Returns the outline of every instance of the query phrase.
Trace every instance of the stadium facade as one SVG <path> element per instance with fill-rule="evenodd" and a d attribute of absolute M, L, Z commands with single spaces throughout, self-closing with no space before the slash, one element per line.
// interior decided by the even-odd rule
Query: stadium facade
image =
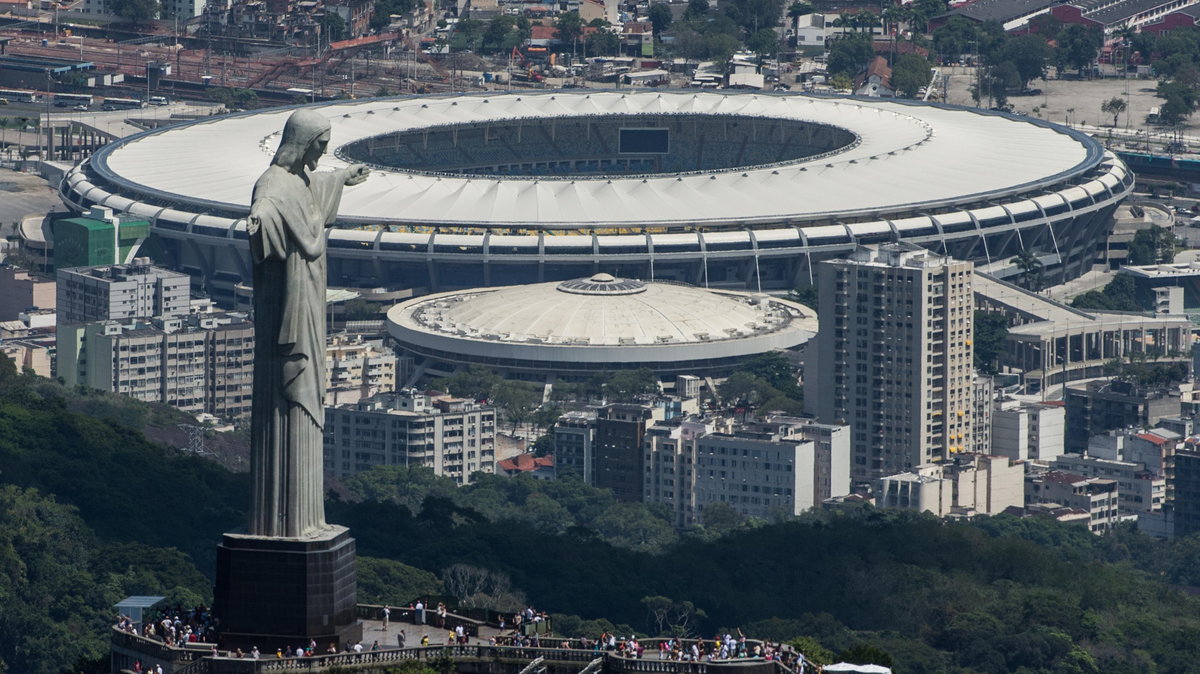
<path fill-rule="evenodd" d="M 815 262 L 844 255 L 857 245 L 903 240 L 999 270 L 1024 249 L 1040 255 L 1048 282 L 1074 277 L 1091 268 L 1116 205 L 1132 190 L 1133 175 L 1119 159 L 1085 134 L 1040 120 L 969 108 L 912 102 L 765 94 L 671 91 L 636 92 L 571 90 L 380 99 L 317 105 L 332 123 L 331 165 L 365 161 L 376 170 L 370 181 L 347 190 L 328 243 L 331 285 L 409 287 L 433 292 L 588 277 L 596 273 L 734 289 L 785 289 L 812 282 Z M 270 160 L 289 108 L 200 120 L 144 133 L 110 145 L 67 174 L 60 193 L 76 211 L 98 204 L 148 220 L 175 266 L 196 276 L 218 300 L 251 277 L 245 222 L 253 182 Z"/>

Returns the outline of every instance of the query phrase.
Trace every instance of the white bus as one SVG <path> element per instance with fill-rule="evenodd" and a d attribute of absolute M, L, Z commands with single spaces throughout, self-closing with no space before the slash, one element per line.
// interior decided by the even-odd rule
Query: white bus
<path fill-rule="evenodd" d="M 94 97 L 88 94 L 54 93 L 53 100 L 56 107 L 64 107 L 70 105 L 78 105 L 91 106 L 94 102 Z"/>
<path fill-rule="evenodd" d="M 0 89 L 0 98 L 3 98 L 10 102 L 37 102 L 38 99 L 36 91 Z"/>
<path fill-rule="evenodd" d="M 102 108 L 106 110 L 131 109 L 138 109 L 146 107 L 146 103 L 138 99 L 110 97 L 106 97 L 103 101 Z"/>

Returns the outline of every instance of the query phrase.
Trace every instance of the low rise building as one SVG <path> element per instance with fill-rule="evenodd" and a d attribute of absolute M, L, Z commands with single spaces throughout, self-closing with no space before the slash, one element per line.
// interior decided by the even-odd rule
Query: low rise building
<path fill-rule="evenodd" d="M 20 314 L 28 311 L 33 307 L 45 310 L 54 310 L 56 301 L 56 285 L 53 278 L 7 265 L 0 267 L 0 321 L 18 320 Z"/>
<path fill-rule="evenodd" d="M 1025 503 L 1027 508 L 1040 506 L 1052 510 L 1059 506 L 1088 513 L 1088 530 L 1098 534 L 1109 531 L 1119 519 L 1119 499 L 1116 479 L 1091 477 L 1055 470 L 1026 475 Z"/>
<path fill-rule="evenodd" d="M 1065 454 L 1055 459 L 1052 465 L 1055 469 L 1088 477 L 1096 477 L 1116 480 L 1119 500 L 1118 507 L 1121 515 L 1137 515 L 1143 512 L 1156 512 L 1162 509 L 1166 496 L 1166 480 L 1146 469 L 1145 464 L 1078 454 Z"/>
<path fill-rule="evenodd" d="M 577 474 L 586 484 L 593 484 L 595 475 L 594 448 L 596 429 L 596 410 L 569 411 L 559 418 L 553 430 L 554 450 L 558 474 Z"/>
<path fill-rule="evenodd" d="M 325 405 L 335 405 L 354 402 L 380 393 L 394 391 L 397 387 L 397 356 L 390 350 L 384 348 L 381 340 L 366 340 L 360 335 L 333 335 L 327 340 L 326 353 L 326 384 Z"/>
<path fill-rule="evenodd" d="M 998 514 L 1011 507 L 1021 507 L 1024 502 L 1024 469 L 1022 464 L 1004 456 L 980 454 L 959 454 L 950 463 L 922 465 L 915 470 L 881 478 L 876 485 L 876 505 L 882 508 L 897 508 L 928 512 L 941 517 L 953 515 Z"/>
<path fill-rule="evenodd" d="M 468 400 L 442 396 L 432 396 L 413 390 L 381 394 L 350 404 L 335 407 L 327 406 L 325 415 L 324 460 L 326 473 L 340 480 L 377 466 L 428 466 L 438 475 L 452 478 L 460 485 L 468 484 L 475 472 L 494 473 L 496 468 L 496 415 L 494 409 Z"/>
<path fill-rule="evenodd" d="M 0 352 L 12 360 L 18 371 L 28 371 L 43 377 L 52 377 L 52 349 L 43 343 L 27 340 L 6 340 L 0 344 Z"/>
<path fill-rule="evenodd" d="M 1066 409 L 1061 403 L 1029 403 L 1007 399 L 997 402 L 992 414 L 991 429 L 992 453 L 1010 458 L 1015 461 L 1037 460 L 1049 462 L 1064 452 L 1066 421 Z"/>
<path fill-rule="evenodd" d="M 1130 427 L 1147 428 L 1154 427 L 1163 417 L 1175 417 L 1180 414 L 1181 400 L 1179 392 L 1170 388 L 1148 389 L 1127 381 L 1119 380 L 1105 381 L 1090 381 L 1081 387 L 1067 386 L 1066 391 L 1067 424 L 1066 451 L 1080 453 L 1086 450 L 1091 437 L 1110 430 Z"/>

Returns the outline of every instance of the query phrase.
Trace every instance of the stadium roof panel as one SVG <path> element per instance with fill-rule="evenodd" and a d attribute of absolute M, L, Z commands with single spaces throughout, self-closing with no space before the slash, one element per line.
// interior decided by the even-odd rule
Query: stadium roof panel
<path fill-rule="evenodd" d="M 678 174 L 546 177 L 486 177 L 380 170 L 365 183 L 345 191 L 340 212 L 342 220 L 446 227 L 484 223 L 493 227 L 606 227 L 811 220 L 857 212 L 900 213 L 1015 194 L 1093 167 L 1101 160 L 1101 148 L 1081 134 L 1043 122 L 971 109 L 876 100 L 704 92 L 556 92 L 360 100 L 315 106 L 331 120 L 334 147 L 370 137 L 447 123 L 476 125 L 525 119 L 553 128 L 558 120 L 579 116 L 686 114 L 737 115 L 813 122 L 845 128 L 861 139 L 836 154 L 763 166 Z M 251 186 L 270 161 L 289 108 L 181 125 L 136 136 L 98 153 L 92 163 L 108 181 L 140 194 L 191 205 L 224 205 L 231 211 L 248 211 Z M 325 167 L 347 164 L 332 155 L 322 160 Z"/>

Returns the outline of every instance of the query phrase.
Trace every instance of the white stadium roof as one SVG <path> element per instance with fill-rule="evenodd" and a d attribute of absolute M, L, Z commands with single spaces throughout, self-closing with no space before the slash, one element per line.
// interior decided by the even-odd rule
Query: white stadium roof
<path fill-rule="evenodd" d="M 803 305 L 762 295 L 703 289 L 684 285 L 613 278 L 607 274 L 597 274 L 587 279 L 432 294 L 398 304 L 388 312 L 389 331 L 406 347 L 431 349 L 468 358 L 512 358 L 532 362 L 642 362 L 654 364 L 752 355 L 775 349 L 795 348 L 815 335 L 819 324 L 814 312 Z"/>
<path fill-rule="evenodd" d="M 784 95 L 701 92 L 570 92 L 554 91 L 341 102 L 317 107 L 332 123 L 332 148 L 382 134 L 448 124 L 483 124 L 493 120 L 542 119 L 546 122 L 585 115 L 688 114 L 736 115 L 809 121 L 841 127 L 857 135 L 861 141 L 834 155 L 751 168 L 642 176 L 593 176 L 565 178 L 457 176 L 393 170 L 376 171 L 365 184 L 346 189 L 339 216 L 343 221 L 406 223 L 448 227 L 471 224 L 523 227 L 575 227 L 803 220 L 834 216 L 973 202 L 1028 191 L 1099 159 L 1096 148 L 1059 126 L 976 110 L 886 101 Z M 110 179 L 142 192 L 191 204 L 209 202 L 248 210 L 251 186 L 269 163 L 290 108 L 216 118 L 137 136 L 107 152 L 101 160 Z M 332 155 L 322 160 L 323 167 L 346 164 Z"/>

